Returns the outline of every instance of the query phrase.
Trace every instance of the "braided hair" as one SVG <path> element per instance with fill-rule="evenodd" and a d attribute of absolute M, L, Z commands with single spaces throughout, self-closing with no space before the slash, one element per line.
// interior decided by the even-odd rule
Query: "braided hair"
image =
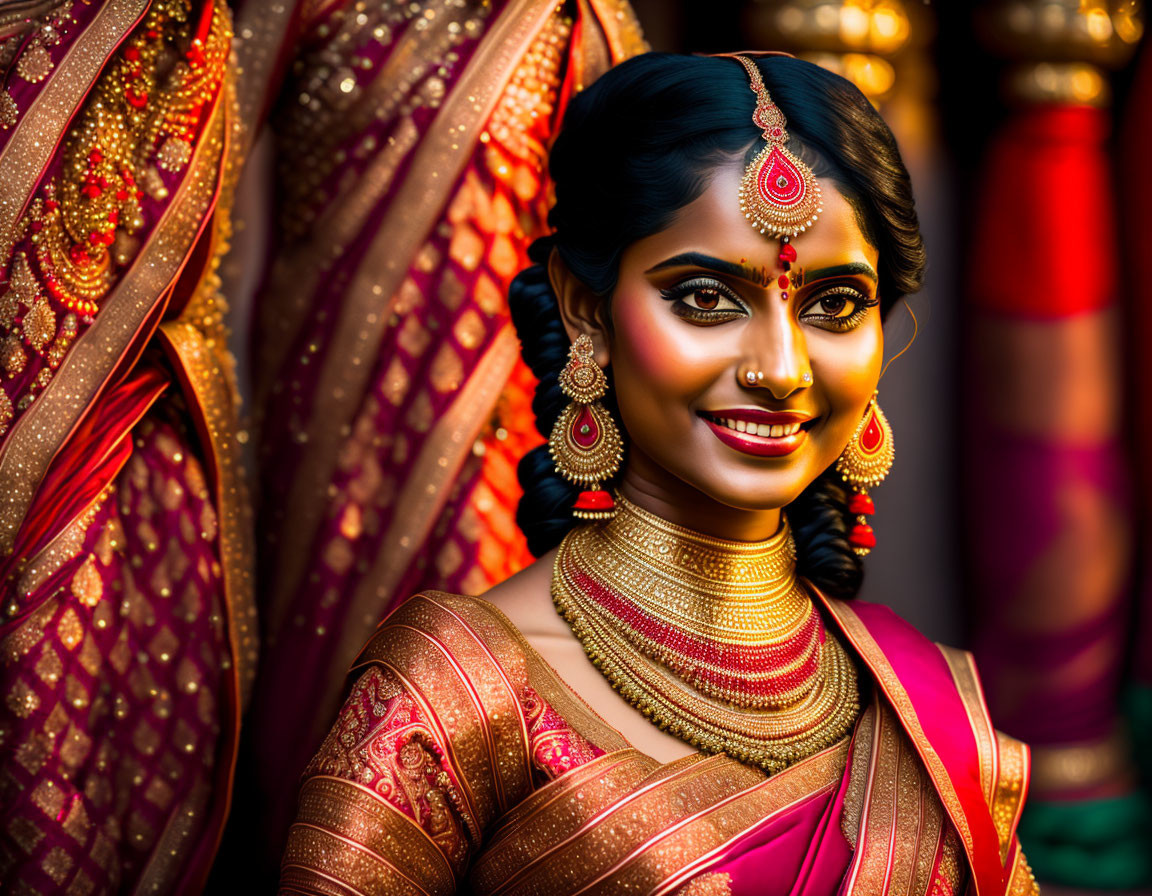
<path fill-rule="evenodd" d="M 621 254 L 631 243 L 669 227 L 676 212 L 700 196 L 716 168 L 737 158 L 748 163 L 763 144 L 751 117 L 755 102 L 743 69 L 731 59 L 647 53 L 617 65 L 571 102 L 549 160 L 557 200 L 548 220 L 555 233 L 536 242 L 528 252 L 533 264 L 514 278 L 508 300 L 526 362 L 539 381 L 533 403 L 537 429 L 547 437 L 566 403 L 557 379 L 566 362 L 569 342 L 547 272 L 547 259 L 554 248 L 573 275 L 607 303 L 615 287 Z M 755 59 L 768 90 L 787 118 L 792 151 L 805 159 L 817 177 L 831 178 L 853 210 L 862 234 L 879 253 L 879 296 L 882 315 L 921 286 L 926 261 L 909 178 L 889 127 L 853 84 L 813 64 L 789 57 L 772 56 Z M 798 550 L 798 572 L 831 596 L 847 598 L 858 593 L 863 567 L 847 541 L 852 519 L 847 510 L 847 493 L 836 473 L 829 468 L 786 508 Z M 535 556 L 549 551 L 576 523 L 570 512 L 579 490 L 556 472 L 546 446 L 540 446 L 524 456 L 517 470 L 524 493 L 516 517 Z M 624 433 L 611 390 L 603 401 Z"/>

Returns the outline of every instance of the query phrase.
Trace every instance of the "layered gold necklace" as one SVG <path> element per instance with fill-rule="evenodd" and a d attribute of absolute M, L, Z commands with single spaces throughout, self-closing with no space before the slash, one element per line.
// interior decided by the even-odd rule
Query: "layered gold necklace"
<path fill-rule="evenodd" d="M 671 524 L 617 496 L 618 513 L 610 520 L 577 527 L 564 538 L 556 558 L 552 583 L 552 599 L 591 659 L 620 694 L 657 725 L 705 752 L 723 752 L 773 773 L 828 746 L 846 735 L 860 711 L 855 667 L 843 649 L 825 629 L 817 609 L 795 576 L 795 545 L 786 522 L 771 540 L 752 543 L 720 540 Z"/>

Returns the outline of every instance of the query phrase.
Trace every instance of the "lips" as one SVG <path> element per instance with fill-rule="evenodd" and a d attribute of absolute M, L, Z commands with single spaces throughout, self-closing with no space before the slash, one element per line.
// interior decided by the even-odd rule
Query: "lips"
<path fill-rule="evenodd" d="M 766 457 L 787 455 L 798 449 L 807 438 L 806 425 L 812 423 L 812 417 L 796 412 L 775 412 L 747 408 L 741 409 L 727 409 L 700 413 L 702 418 L 722 442 L 738 451 L 756 456 Z"/>

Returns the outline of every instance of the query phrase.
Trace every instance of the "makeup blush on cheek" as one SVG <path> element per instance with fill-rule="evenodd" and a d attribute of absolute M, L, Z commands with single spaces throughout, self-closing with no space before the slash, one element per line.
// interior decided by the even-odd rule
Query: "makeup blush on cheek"
<path fill-rule="evenodd" d="M 630 369 L 635 375 L 654 384 L 677 381 L 684 378 L 686 370 L 703 351 L 700 341 L 700 331 L 685 324 L 670 313 L 665 300 L 654 298 L 646 292 L 618 290 L 614 300 L 612 315 L 613 325 L 613 366 Z"/>

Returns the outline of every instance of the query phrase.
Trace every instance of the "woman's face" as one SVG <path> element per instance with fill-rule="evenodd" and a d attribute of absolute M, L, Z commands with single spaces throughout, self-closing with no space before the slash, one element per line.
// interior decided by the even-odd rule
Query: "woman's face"
<path fill-rule="evenodd" d="M 863 236 L 851 207 L 830 180 L 821 180 L 824 210 L 810 230 L 791 240 L 797 254 L 785 300 L 778 282 L 780 241 L 760 235 L 743 216 L 737 201 L 742 165 L 721 167 L 704 193 L 679 213 L 671 227 L 631 245 L 624 253 L 610 307 L 611 325 L 592 333 L 605 362 L 611 362 L 614 387 L 630 446 L 623 484 L 627 495 L 657 510 L 688 509 L 700 526 L 737 538 L 767 537 L 754 520 L 775 531 L 779 509 L 791 502 L 836 459 L 853 434 L 877 385 L 882 357 L 882 330 L 877 295 L 877 252 Z"/>

